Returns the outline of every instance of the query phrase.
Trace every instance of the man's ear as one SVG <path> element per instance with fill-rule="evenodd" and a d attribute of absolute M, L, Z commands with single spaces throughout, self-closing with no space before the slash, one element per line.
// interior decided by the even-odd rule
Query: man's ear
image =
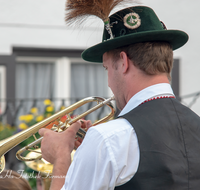
<path fill-rule="evenodd" d="M 122 68 L 122 73 L 125 74 L 128 70 L 129 66 L 129 62 L 127 54 L 123 51 L 121 53 L 120 51 L 120 56 L 122 63 L 122 67 L 121 70 Z"/>

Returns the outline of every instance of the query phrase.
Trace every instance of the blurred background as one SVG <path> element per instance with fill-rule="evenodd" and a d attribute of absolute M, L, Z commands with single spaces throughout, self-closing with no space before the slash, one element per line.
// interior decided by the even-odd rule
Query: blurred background
<path fill-rule="evenodd" d="M 84 49 L 101 42 L 103 27 L 103 22 L 99 19 L 95 17 L 90 17 L 81 25 L 66 26 L 65 21 L 65 6 L 66 0 L 0 0 L 0 107 L 0 140 L 10 136 L 19 131 L 21 131 L 79 100 L 89 96 L 93 96 L 110 97 L 112 93 L 107 85 L 107 74 L 104 70 L 101 64 L 87 62 L 81 59 L 81 54 Z M 200 36 L 199 34 L 200 26 L 197 19 L 197 15 L 200 4 L 198 0 L 189 1 L 183 0 L 170 0 L 166 1 L 162 0 L 138 0 L 136 4 L 134 0 L 125 6 L 140 5 L 149 6 L 154 9 L 161 21 L 163 21 L 168 29 L 177 29 L 185 31 L 189 36 L 189 40 L 187 44 L 181 48 L 174 51 L 174 66 L 172 74 L 172 87 L 177 98 L 185 105 L 189 107 L 200 116 L 200 88 L 198 84 L 200 80 L 200 66 L 199 62 L 200 58 L 199 48 Z M 6 154 L 6 167 L 10 169 L 17 170 L 25 167 L 22 163 L 17 161 L 13 150 Z M 107 110 L 101 110 L 90 119 L 97 120 Z M 92 106 L 90 104 L 82 108 L 82 112 Z M 124 7 L 117 7 L 112 13 L 113 13 Z M 73 116 L 78 113 L 72 113 Z"/>

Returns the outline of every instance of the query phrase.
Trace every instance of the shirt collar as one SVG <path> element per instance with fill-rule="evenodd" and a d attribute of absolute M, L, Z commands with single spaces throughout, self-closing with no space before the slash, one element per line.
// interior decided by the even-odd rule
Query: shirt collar
<path fill-rule="evenodd" d="M 174 94 L 170 84 L 166 83 L 158 83 L 160 84 L 153 85 L 146 88 L 140 91 L 133 96 L 128 102 L 119 115 L 119 116 L 123 115 L 127 113 L 142 103 L 146 100 L 153 98 L 157 96 L 164 96 L 168 95 L 170 96 L 174 96 Z"/>

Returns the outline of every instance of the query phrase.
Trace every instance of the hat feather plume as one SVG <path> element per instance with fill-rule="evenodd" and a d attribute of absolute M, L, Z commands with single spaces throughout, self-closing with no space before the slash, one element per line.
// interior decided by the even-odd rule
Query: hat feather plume
<path fill-rule="evenodd" d="M 66 23 L 70 24 L 75 22 L 83 22 L 87 17 L 92 15 L 96 16 L 100 18 L 104 21 L 104 23 L 109 21 L 109 18 L 108 18 L 111 11 L 118 5 L 125 2 L 130 2 L 130 0 L 67 0 L 66 5 L 66 15 L 65 19 Z"/>

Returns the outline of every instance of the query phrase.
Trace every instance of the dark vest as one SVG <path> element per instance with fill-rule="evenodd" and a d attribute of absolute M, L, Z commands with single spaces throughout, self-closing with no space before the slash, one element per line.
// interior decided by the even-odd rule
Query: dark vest
<path fill-rule="evenodd" d="M 176 99 L 170 98 L 165 98 L 163 99 L 158 99 L 147 102 L 134 109 L 122 117 L 128 120 L 135 130 L 138 138 L 140 153 L 140 158 L 138 170 L 131 180 L 124 184 L 115 188 L 115 190 L 200 190 L 200 117 L 198 116 L 188 108 L 179 103 Z"/>

